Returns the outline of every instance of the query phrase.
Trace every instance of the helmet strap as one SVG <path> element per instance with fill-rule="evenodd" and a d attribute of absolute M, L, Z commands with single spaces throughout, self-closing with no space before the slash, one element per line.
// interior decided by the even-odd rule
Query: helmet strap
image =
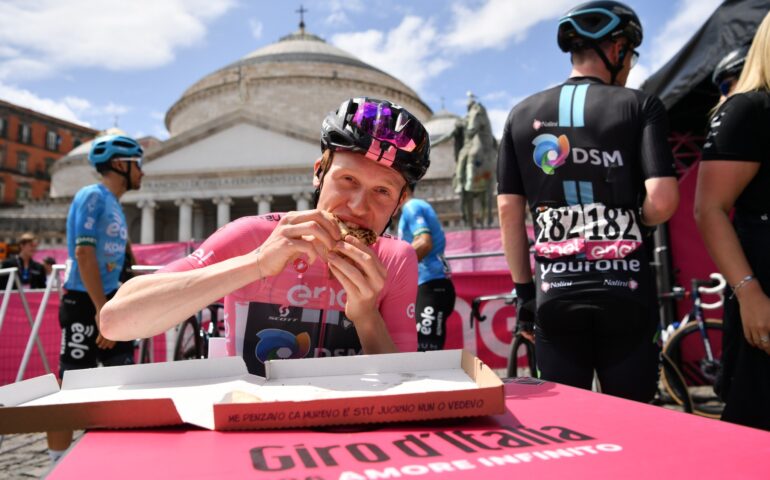
<path fill-rule="evenodd" d="M 333 150 L 331 150 L 327 161 L 321 163 L 315 172 L 315 176 L 319 178 L 319 184 L 313 193 L 311 200 L 313 208 L 317 208 L 320 197 L 321 188 L 322 188 L 325 176 L 329 169 L 333 160 Z"/>
<path fill-rule="evenodd" d="M 133 185 L 131 180 L 131 176 L 132 162 L 125 162 L 129 165 L 126 172 L 121 171 L 110 165 L 110 170 L 119 174 L 125 178 L 126 182 L 126 191 L 133 190 Z"/>
<path fill-rule="evenodd" d="M 399 203 L 405 192 L 408 186 L 408 182 L 402 188 L 398 196 L 397 204 L 389 217 L 389 220 L 382 232 L 379 233 L 381 237 L 388 229 L 391 225 L 394 218 L 399 207 Z"/>
<path fill-rule="evenodd" d="M 610 74 L 610 85 L 615 85 L 615 82 L 619 73 L 623 67 L 623 61 L 625 57 L 625 46 L 620 56 L 619 62 L 616 64 L 612 64 L 600 46 L 595 42 L 590 43 L 591 48 L 595 51 L 602 61 Z"/>

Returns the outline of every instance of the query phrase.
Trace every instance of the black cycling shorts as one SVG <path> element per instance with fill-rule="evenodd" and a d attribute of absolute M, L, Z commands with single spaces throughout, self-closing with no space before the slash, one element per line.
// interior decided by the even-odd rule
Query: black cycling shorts
<path fill-rule="evenodd" d="M 63 295 L 59 310 L 59 321 L 62 331 L 59 374 L 61 379 L 64 371 L 97 367 L 99 363 L 105 366 L 130 365 L 134 363 L 134 341 L 118 342 L 110 349 L 101 349 L 95 344 L 98 333 L 95 321 L 95 307 L 87 293 L 78 291 L 69 291 Z M 106 297 L 111 298 L 115 292 L 113 292 Z"/>
<path fill-rule="evenodd" d="M 656 319 L 647 307 L 619 299 L 606 298 L 601 300 L 588 302 L 575 299 L 556 299 L 548 302 L 538 308 L 536 316 L 536 342 L 537 362 L 540 378 L 580 388 L 591 389 L 594 374 L 596 370 L 602 393 L 643 402 L 651 402 L 657 389 L 659 357 L 659 346 L 653 341 L 657 327 Z"/>
<path fill-rule="evenodd" d="M 443 349 L 446 338 L 446 320 L 454 309 L 456 296 L 454 287 L 450 279 L 443 278 L 429 281 L 419 285 L 416 306 L 416 316 L 418 339 L 418 351 L 430 351 Z"/>

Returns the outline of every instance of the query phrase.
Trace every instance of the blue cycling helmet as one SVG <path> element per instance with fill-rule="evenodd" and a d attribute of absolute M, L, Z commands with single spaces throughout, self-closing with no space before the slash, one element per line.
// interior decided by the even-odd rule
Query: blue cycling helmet
<path fill-rule="evenodd" d="M 634 53 L 636 48 L 642 43 L 643 33 L 641 24 L 635 12 L 625 4 L 616 1 L 600 0 L 582 4 L 572 9 L 560 18 L 558 27 L 557 40 L 560 49 L 565 52 L 573 52 L 585 48 L 592 48 L 600 58 L 610 73 L 610 84 L 615 84 L 618 75 L 623 68 L 624 59 L 628 53 Z M 601 42 L 614 40 L 621 37 L 628 39 L 630 48 L 623 49 L 617 62 L 613 64 L 600 47 Z"/>
<path fill-rule="evenodd" d="M 108 162 L 114 157 L 128 157 L 130 158 L 143 156 L 143 150 L 140 144 L 132 138 L 122 135 L 106 135 L 97 138 L 93 141 L 88 158 L 90 163 L 95 167 L 100 164 Z"/>

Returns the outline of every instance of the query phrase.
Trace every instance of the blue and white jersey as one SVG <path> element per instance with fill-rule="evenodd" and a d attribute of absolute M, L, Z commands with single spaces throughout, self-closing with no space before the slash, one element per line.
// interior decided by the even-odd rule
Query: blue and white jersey
<path fill-rule="evenodd" d="M 399 237 L 410 244 L 416 236 L 423 234 L 431 234 L 432 248 L 428 255 L 419 262 L 418 271 L 418 284 L 422 285 L 428 281 L 450 277 L 450 269 L 444 255 L 446 242 L 443 230 L 435 212 L 428 202 L 420 199 L 412 198 L 402 207 L 402 213 L 399 223 Z"/>
<path fill-rule="evenodd" d="M 76 194 L 69 211 L 67 219 L 67 238 L 68 254 L 65 289 L 86 292 L 75 256 L 75 247 L 80 246 L 93 246 L 95 250 L 104 293 L 112 292 L 118 288 L 119 278 L 124 261 L 127 241 L 127 225 L 122 208 L 117 198 L 103 184 L 93 184 L 83 188 Z"/>

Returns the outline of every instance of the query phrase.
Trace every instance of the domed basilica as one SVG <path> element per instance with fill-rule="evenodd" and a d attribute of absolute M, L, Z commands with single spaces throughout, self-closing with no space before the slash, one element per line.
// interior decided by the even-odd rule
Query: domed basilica
<path fill-rule="evenodd" d="M 433 204 L 446 227 L 453 228 L 460 224 L 459 201 L 450 186 L 455 167 L 452 133 L 458 117 L 444 110 L 435 115 L 412 89 L 396 78 L 327 43 L 302 27 L 298 31 L 251 53 L 195 82 L 166 112 L 165 123 L 170 135 L 169 140 L 143 139 L 146 151 L 142 189 L 126 193 L 122 198 L 132 241 L 140 243 L 202 239 L 227 222 L 241 216 L 309 208 L 311 200 L 312 163 L 320 156 L 319 129 L 323 117 L 348 97 L 368 96 L 390 100 L 403 106 L 425 123 L 432 140 L 431 167 L 415 194 Z M 20 221 L 45 214 L 49 229 L 61 233 L 48 235 L 41 231 L 43 243 L 51 245 L 63 243 L 64 225 L 69 201 L 77 190 L 98 178 L 86 161 L 90 143 L 85 143 L 57 161 L 52 170 L 51 200 L 42 204 L 28 205 L 16 215 Z"/>

